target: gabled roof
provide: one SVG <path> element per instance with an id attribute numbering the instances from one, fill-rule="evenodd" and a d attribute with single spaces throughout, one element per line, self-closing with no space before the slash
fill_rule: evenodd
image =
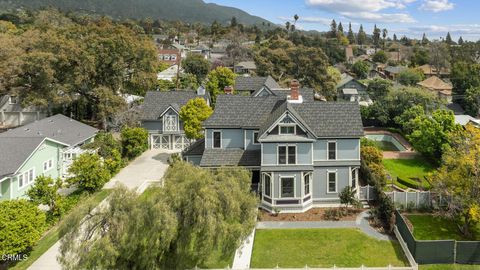
<path id="1" fill-rule="evenodd" d="M 196 91 L 192 90 L 179 90 L 175 91 L 151 91 L 146 94 L 142 108 L 142 120 L 158 120 L 161 115 L 170 107 L 172 107 L 178 110 L 183 106 L 191 99 L 199 97 L 207 99 L 209 98 L 206 95 L 202 96 L 197 95 Z"/>
<path id="2" fill-rule="evenodd" d="M 389 73 L 396 74 L 397 74 L 407 69 L 406 67 L 400 66 L 389 66 L 385 68 L 385 71 Z"/>
<path id="3" fill-rule="evenodd" d="M 256 91 L 261 89 L 265 86 L 270 89 L 274 89 L 281 88 L 279 84 L 270 76 L 265 77 L 261 77 L 253 76 L 254 77 L 246 76 L 237 76 L 235 80 L 235 85 L 234 89 L 238 91 Z"/>
<path id="4" fill-rule="evenodd" d="M 255 62 L 253 61 L 244 61 L 242 62 L 241 62 L 235 65 L 235 67 L 242 67 L 246 69 L 252 69 L 252 70 L 257 68 Z"/>
<path id="5" fill-rule="evenodd" d="M 4 177 L 16 173 L 25 162 L 36 150 L 44 141 L 49 139 L 44 136 L 42 137 L 0 137 L 0 180 Z"/>
<path id="6" fill-rule="evenodd" d="M 341 75 L 341 79 L 337 85 L 336 87 L 338 88 L 353 80 L 354 80 L 354 78 L 346 73 L 342 73 Z"/>
<path id="7" fill-rule="evenodd" d="M 60 114 L 58 114 L 53 116 L 39 120 L 17 128 L 9 130 L 0 134 L 0 138 L 11 137 L 16 137 L 29 138 L 33 137 L 40 138 L 48 138 L 70 146 L 76 145 L 90 138 L 94 137 L 98 130 L 97 129 Z"/>
<path id="8" fill-rule="evenodd" d="M 421 86 L 432 90 L 440 91 L 444 91 L 449 92 L 450 90 L 450 95 L 453 88 L 454 87 L 450 84 L 445 82 L 436 76 L 432 76 L 417 84 Z"/>
<path id="9" fill-rule="evenodd" d="M 363 126 L 360 113 L 359 105 L 353 102 L 333 102 L 305 101 L 301 104 L 287 103 L 284 98 L 280 98 L 275 96 L 265 97 L 251 97 L 224 95 L 217 97 L 217 102 L 215 110 L 212 116 L 203 123 L 206 128 L 250 128 L 259 129 L 265 131 L 280 117 L 287 111 L 292 113 L 298 121 L 302 123 L 315 137 L 359 137 L 363 136 Z"/>

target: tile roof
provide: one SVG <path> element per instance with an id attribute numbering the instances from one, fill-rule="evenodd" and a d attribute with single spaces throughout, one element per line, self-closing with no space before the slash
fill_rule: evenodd
<path id="1" fill-rule="evenodd" d="M 234 89 L 238 91 L 255 91 L 259 90 L 265 86 L 269 88 L 270 89 L 274 89 L 281 88 L 279 84 L 270 76 L 266 77 L 246 76 L 237 76 L 235 80 L 235 85 Z"/>
<path id="2" fill-rule="evenodd" d="M 78 144 L 94 136 L 99 131 L 97 129 L 60 114 L 58 114 L 53 116 L 39 120 L 17 128 L 9 130 L 0 134 L 0 138 L 9 137 L 33 137 L 48 138 L 65 144 L 71 146 Z"/>
<path id="3" fill-rule="evenodd" d="M 158 120 L 162 113 L 170 106 L 174 107 L 177 110 L 183 106 L 191 99 L 198 97 L 203 97 L 208 99 L 207 95 L 203 96 L 198 96 L 195 90 L 178 90 L 176 91 L 148 91 L 144 99 L 144 102 L 141 108 L 142 112 L 141 120 Z"/>
<path id="4" fill-rule="evenodd" d="M 0 180 L 5 176 L 10 175 L 16 172 L 20 167 L 34 151 L 45 139 L 45 137 L 0 137 L 0 153 L 2 153 L 0 156 Z"/>
<path id="5" fill-rule="evenodd" d="M 234 166 L 260 166 L 261 162 L 261 151 L 259 150 L 228 149 L 205 149 L 200 163 L 200 167 L 211 167 Z"/>

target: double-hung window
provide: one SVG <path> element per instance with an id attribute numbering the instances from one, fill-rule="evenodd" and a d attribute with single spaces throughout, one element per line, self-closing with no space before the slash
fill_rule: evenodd
<path id="1" fill-rule="evenodd" d="M 308 173 L 304 174 L 304 196 L 307 196 L 311 194 L 311 179 L 312 175 L 311 173 Z"/>
<path id="2" fill-rule="evenodd" d="M 53 168 L 53 159 L 50 159 L 46 161 L 43 164 L 43 171 L 46 172 Z"/>
<path id="3" fill-rule="evenodd" d="M 34 181 L 35 177 L 35 172 L 34 168 L 31 169 L 18 176 L 18 182 L 19 188 L 21 188 L 29 184 Z"/>
<path id="4" fill-rule="evenodd" d="M 213 134 L 213 148 L 220 148 L 222 147 L 221 142 L 221 132 L 219 131 L 214 131 Z"/>
<path id="5" fill-rule="evenodd" d="M 337 143 L 333 141 L 334 142 L 328 142 L 328 160 L 336 160 L 337 158 Z"/>
<path id="6" fill-rule="evenodd" d="M 281 198 L 291 198 L 295 197 L 294 190 L 294 185 L 295 181 L 294 177 L 282 177 L 280 178 L 281 184 Z"/>
<path id="7" fill-rule="evenodd" d="M 327 185 L 328 193 L 336 193 L 337 191 L 337 175 L 336 171 L 328 171 L 327 174 Z"/>
<path id="8" fill-rule="evenodd" d="M 271 175 L 266 173 L 264 173 L 263 176 L 263 195 L 270 198 L 271 196 Z"/>
<path id="9" fill-rule="evenodd" d="M 259 134 L 259 133 L 258 131 L 254 131 L 253 134 L 253 144 L 259 144 L 258 138 Z"/>
<path id="10" fill-rule="evenodd" d="M 352 170 L 351 173 L 351 178 L 352 176 L 351 182 L 351 186 L 353 189 L 356 188 L 357 172 L 357 168 L 356 168 Z"/>
<path id="11" fill-rule="evenodd" d="M 278 164 L 283 165 L 292 164 L 296 164 L 296 146 L 279 146 L 278 149 Z"/>

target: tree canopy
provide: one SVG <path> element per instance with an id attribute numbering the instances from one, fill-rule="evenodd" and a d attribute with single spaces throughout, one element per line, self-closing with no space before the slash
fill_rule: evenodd
<path id="1" fill-rule="evenodd" d="M 188 101 L 187 104 L 182 107 L 179 114 L 181 119 L 184 123 L 184 128 L 186 136 L 191 139 L 198 139 L 204 136 L 202 125 L 203 121 L 209 118 L 213 111 L 206 103 L 205 99 L 201 98 L 196 98 Z"/>

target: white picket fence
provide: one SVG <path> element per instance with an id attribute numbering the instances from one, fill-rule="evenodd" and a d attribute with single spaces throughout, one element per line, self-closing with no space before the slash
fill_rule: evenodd
<path id="1" fill-rule="evenodd" d="M 368 186 L 360 186 L 359 189 L 359 199 L 362 201 L 372 201 L 376 199 L 376 192 L 375 194 L 374 186 L 366 185 Z"/>
<path id="2" fill-rule="evenodd" d="M 405 192 L 394 191 L 390 192 L 385 192 L 385 194 L 391 198 L 392 202 L 396 205 L 401 205 L 405 207 L 410 206 L 414 208 L 418 208 L 424 206 L 430 206 L 432 203 L 432 194 L 428 191 L 423 191 Z"/>

